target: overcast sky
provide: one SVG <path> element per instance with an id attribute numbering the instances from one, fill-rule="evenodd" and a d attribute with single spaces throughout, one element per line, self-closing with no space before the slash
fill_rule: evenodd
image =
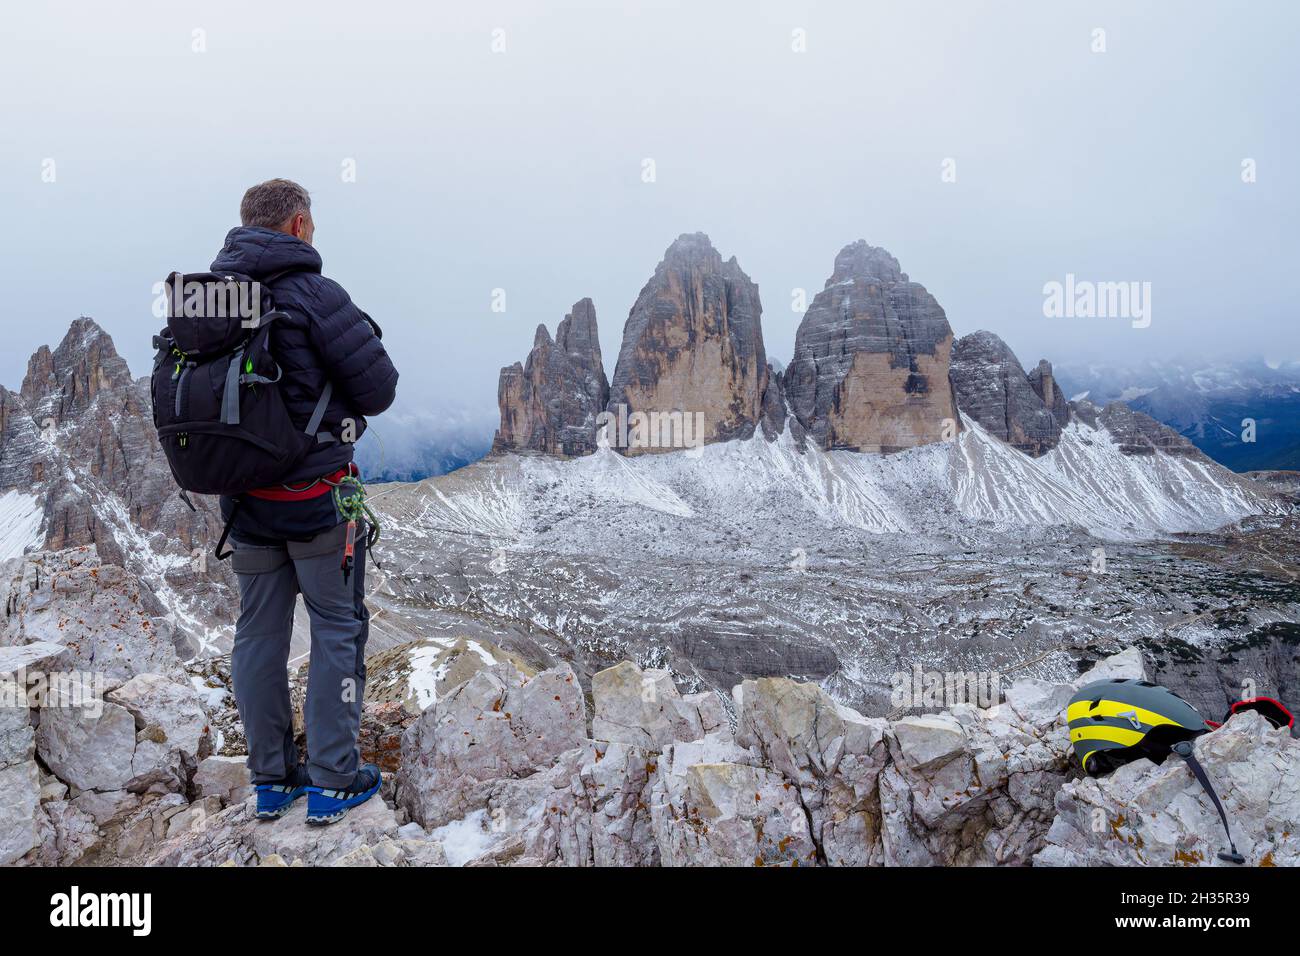
<path id="1" fill-rule="evenodd" d="M 760 285 L 768 355 L 787 362 L 800 316 L 792 310 L 793 289 L 820 290 L 839 247 L 859 237 L 886 248 L 940 301 L 958 335 L 986 327 L 1006 337 L 1024 364 L 1084 357 L 1300 358 L 1296 289 L 1300 160 L 1299 3 L 1085 2 L 686 2 L 190 3 L 8 4 L 0 44 L 0 327 L 5 337 L 0 382 L 15 388 L 35 347 L 56 342 L 79 313 L 96 317 L 140 375 L 150 359 L 152 284 L 172 270 L 204 269 L 234 224 L 244 188 L 272 176 L 292 177 L 310 189 L 324 266 L 381 325 L 402 375 L 398 404 L 410 411 L 470 410 L 494 417 L 498 367 L 525 358 L 537 322 L 553 328 L 577 298 L 593 297 L 610 374 L 629 307 L 669 243 L 681 232 L 703 230 Z M 1082 280 L 1151 282 L 1150 327 L 1115 318 L 1044 318 L 1043 285 L 1072 273 Z M 492 312 L 493 289 L 505 289 L 506 312 Z M 1256 182 L 1242 182 L 1244 159 L 1254 160 Z"/>

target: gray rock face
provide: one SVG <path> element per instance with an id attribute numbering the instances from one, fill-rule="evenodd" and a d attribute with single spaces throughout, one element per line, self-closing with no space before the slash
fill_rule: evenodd
<path id="1" fill-rule="evenodd" d="M 428 828 L 441 826 L 484 807 L 497 781 L 532 776 L 585 739 L 586 715 L 584 698 L 576 676 L 566 664 L 528 678 L 506 661 L 478 671 L 468 681 L 439 699 L 406 730 L 402 742 L 402 766 L 398 778 L 399 799 L 414 820 Z"/>
<path id="2" fill-rule="evenodd" d="M 1098 417 L 1098 422 L 1110 432 L 1113 440 L 1125 455 L 1151 455 L 1159 451 L 1166 454 L 1197 458 L 1206 458 L 1188 439 L 1142 412 L 1135 411 L 1123 402 L 1116 401 L 1106 405 Z"/>
<path id="3" fill-rule="evenodd" d="M 1006 688 L 1005 702 L 986 711 L 967 705 L 892 721 L 864 717 L 832 700 L 818 686 L 781 679 L 748 680 L 735 688 L 736 736 L 712 720 L 674 719 L 642 703 L 647 675 L 653 699 L 700 707 L 630 664 L 611 669 L 597 694 L 597 708 L 623 734 L 644 741 L 705 731 L 701 737 L 652 745 L 586 739 L 577 684 L 562 666 L 527 679 L 507 663 L 494 663 L 442 697 L 411 726 L 397 797 L 420 818 L 442 821 L 434 832 L 406 823 L 378 796 L 330 828 L 309 828 L 298 813 L 271 824 L 257 823 L 234 762 L 205 760 L 194 778 L 197 800 L 174 792 L 86 789 L 69 799 L 67 787 L 42 786 L 36 761 L 21 758 L 0 772 L 0 859 L 40 865 L 133 860 L 158 865 L 550 865 L 671 866 L 1211 864 L 1222 839 L 1218 820 L 1198 785 L 1181 764 L 1136 762 L 1104 778 L 1066 782 L 1071 773 L 1065 705 L 1078 683 L 1109 676 L 1143 677 L 1142 656 L 1129 649 L 1068 684 L 1025 678 Z M 1300 803 L 1293 781 L 1300 772 L 1300 743 L 1251 712 L 1197 741 L 1197 751 L 1227 805 L 1239 847 L 1254 865 L 1300 865 Z M 56 773 L 68 769 L 42 751 Z"/>
<path id="4" fill-rule="evenodd" d="M 108 700 L 126 709 L 134 719 L 137 733 L 132 761 L 133 779 L 129 787 L 138 788 L 146 781 L 174 791 L 182 791 L 199 761 L 208 756 L 211 750 L 208 715 L 198 694 L 188 683 L 181 683 L 156 674 L 139 674 L 108 694 Z"/>
<path id="5" fill-rule="evenodd" d="M 649 807 L 651 782 L 657 767 L 657 754 L 628 744 L 590 741 L 562 755 L 554 769 L 547 773 L 548 783 L 539 814 L 520 840 L 526 858 L 544 865 L 587 866 L 654 866 L 660 863 L 660 853 L 654 837 Z"/>
<path id="6" fill-rule="evenodd" d="M 532 350 L 523 366 L 518 363 L 502 369 L 497 393 L 502 422 L 492 445 L 495 451 L 535 451 L 569 458 L 592 453 L 596 448 L 597 417 L 609 401 L 609 386 L 603 366 L 594 307 L 589 297 L 578 301 L 558 326 L 554 342 L 543 324 L 538 326 Z"/>
<path id="7" fill-rule="evenodd" d="M 1041 359 L 1036 367 L 1029 373 L 1028 378 L 1031 386 L 1045 406 L 1052 414 L 1058 426 L 1063 428 L 1069 423 L 1070 403 L 1057 384 L 1051 363 L 1045 359 Z"/>
<path id="8" fill-rule="evenodd" d="M 147 530 L 165 530 L 187 545 L 195 540 L 204 545 L 212 514 L 189 512 L 176 496 L 174 484 L 154 432 L 147 379 L 135 380 L 107 334 L 90 318 L 74 320 L 66 336 L 54 351 L 43 345 L 32 357 L 18 398 L 21 406 L 6 410 L 5 444 L 0 447 L 0 477 L 7 486 L 46 483 L 46 548 L 56 550 L 94 542 L 105 560 L 122 560 L 120 546 L 91 510 L 93 499 L 84 489 L 68 484 L 59 467 L 59 457 L 70 458 L 124 503 L 133 524 Z M 10 392 L 8 404 L 16 405 Z"/>
<path id="9" fill-rule="evenodd" d="M 666 791 L 656 806 L 657 833 L 664 866 L 783 866 L 816 865 L 817 851 L 811 837 L 808 820 L 796 794 L 781 774 L 749 763 L 708 762 L 689 765 Z"/>
<path id="10" fill-rule="evenodd" d="M 200 698 L 188 684 L 177 683 L 155 674 L 141 674 L 100 698 L 97 689 L 90 685 L 67 688 L 48 697 L 41 708 L 36 736 L 37 753 L 58 779 L 84 791 L 183 792 L 193 770 L 210 749 L 207 717 Z"/>
<path id="11" fill-rule="evenodd" d="M 1053 407 L 1061 403 L 1049 366 L 1045 361 L 1036 370 L 1037 388 L 1026 374 L 1010 347 L 992 332 L 980 331 L 959 339 L 953 347 L 951 377 L 960 410 L 980 424 L 985 430 L 1031 456 L 1038 457 L 1056 446 L 1066 420 L 1058 420 L 1042 396 L 1050 390 Z M 1068 406 L 1064 417 L 1068 421 Z"/>
<path id="12" fill-rule="evenodd" d="M 769 373 L 761 327 L 761 311 L 758 289 L 733 258 L 724 262 L 703 233 L 681 235 L 670 247 L 629 313 L 610 393 L 609 409 L 616 413 L 624 406 L 628 417 L 639 412 L 649 416 L 703 416 L 702 444 L 751 436 L 763 415 L 763 404 Z M 649 447 L 628 447 L 627 453 L 672 450 L 673 443 L 657 440 Z"/>
<path id="13" fill-rule="evenodd" d="M 659 751 L 672 742 L 694 740 L 720 728 L 725 723 L 725 715 L 716 695 L 708 692 L 681 697 L 668 671 L 651 669 L 643 671 L 631 662 L 625 661 L 614 667 L 598 672 L 592 679 L 594 710 L 591 733 L 596 740 L 626 743 L 646 749 Z"/>
<path id="14" fill-rule="evenodd" d="M 877 781 L 887 761 L 886 720 L 866 718 L 838 704 L 813 683 L 798 684 L 787 680 L 762 679 L 737 685 L 733 693 L 737 707 L 737 743 L 757 754 L 765 765 L 773 767 L 797 786 L 801 803 L 808 815 L 810 834 L 820 860 L 833 865 L 867 865 L 879 862 L 879 823 Z"/>
<path id="15" fill-rule="evenodd" d="M 783 378 L 787 399 L 800 424 L 821 447 L 880 452 L 904 449 L 942 439 L 945 419 L 956 423 L 957 413 L 948 377 L 952 332 L 942 308 L 922 286 L 909 280 L 896 259 L 884 250 L 859 241 L 843 248 L 836 258 L 833 274 L 809 307 L 797 332 L 794 357 Z"/>
<path id="16" fill-rule="evenodd" d="M 193 784 L 200 797 L 215 797 L 224 805 L 242 802 L 254 792 L 249 771 L 244 756 L 209 756 L 200 762 L 193 777 Z"/>
<path id="17" fill-rule="evenodd" d="M 0 768 L 0 865 L 8 865 L 18 860 L 39 844 L 41 837 L 38 821 L 40 802 L 39 770 L 35 761 L 27 759 Z"/>
<path id="18" fill-rule="evenodd" d="M 777 372 L 769 363 L 767 378 L 767 386 L 763 394 L 761 423 L 764 437 L 769 441 L 775 440 L 785 429 L 789 414 L 784 387 L 784 372 Z M 802 429 L 800 425 L 796 440 L 802 440 Z M 795 420 L 794 425 L 799 425 Z"/>
<path id="19" fill-rule="evenodd" d="M 125 680 L 144 672 L 182 679 L 176 651 L 174 630 L 164 616 L 165 610 L 142 580 L 122 567 L 101 562 L 91 546 L 56 552 L 32 552 L 14 562 L 15 574 L 10 581 L 0 581 L 0 594 L 5 594 L 8 616 L 0 635 L 0 644 L 28 644 L 37 641 L 60 645 L 68 650 L 65 665 Z"/>
<path id="20" fill-rule="evenodd" d="M 225 563 L 189 559 L 210 550 L 222 529 L 214 498 L 193 497 L 197 511 L 191 511 L 179 497 L 153 427 L 148 378 L 133 380 L 126 362 L 117 354 L 110 336 L 91 319 L 83 317 L 75 320 L 60 344 L 52 350 L 44 345 L 31 357 L 20 392 L 0 389 L 0 491 L 10 488 L 40 495 L 43 503 L 43 548 L 54 551 L 92 545 L 104 562 L 126 567 L 135 561 L 158 562 L 166 586 L 154 589 L 169 598 L 183 590 L 189 603 L 187 616 L 209 623 L 226 622 L 233 577 Z"/>
<path id="21" fill-rule="evenodd" d="M 1300 503 L 1300 471 L 1288 470 L 1259 470 L 1242 473 L 1244 477 L 1259 482 L 1299 503 Z"/>
<path id="22" fill-rule="evenodd" d="M 43 708 L 37 734 L 37 750 L 45 764 L 61 779 L 83 790 L 123 790 L 136 775 L 133 765 L 136 739 L 135 719 L 125 708 L 107 701 L 96 701 L 93 705 L 81 706 L 69 705 Z"/>

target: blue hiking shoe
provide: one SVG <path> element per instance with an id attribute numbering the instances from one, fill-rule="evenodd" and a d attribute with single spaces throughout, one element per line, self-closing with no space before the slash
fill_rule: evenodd
<path id="1" fill-rule="evenodd" d="M 372 764 L 365 764 L 360 768 L 349 786 L 341 789 L 334 789 L 311 786 L 307 788 L 308 800 L 306 823 L 314 825 L 324 825 L 336 822 L 344 817 L 350 809 L 367 801 L 379 791 L 382 780 L 379 768 Z"/>
<path id="2" fill-rule="evenodd" d="M 255 817 L 260 820 L 273 820 L 283 816 L 290 810 L 294 802 L 306 794 L 310 785 L 310 779 L 305 767 L 299 765 L 289 777 L 278 783 L 256 785 L 257 803 Z"/>

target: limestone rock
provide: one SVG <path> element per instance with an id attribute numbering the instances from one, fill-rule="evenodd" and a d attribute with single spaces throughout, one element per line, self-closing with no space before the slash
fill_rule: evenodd
<path id="1" fill-rule="evenodd" d="M 561 756 L 555 768 L 547 774 L 553 785 L 541 804 L 541 813 L 524 838 L 526 856 L 537 863 L 573 866 L 658 866 L 659 852 L 654 836 L 649 805 L 651 780 L 657 769 L 657 754 L 628 744 L 591 741 Z"/>
<path id="2" fill-rule="evenodd" d="M 598 740 L 625 743 L 648 750 L 659 751 L 672 742 L 694 740 L 720 725 L 724 718 L 717 697 L 710 693 L 681 697 L 668 671 L 652 669 L 644 671 L 631 662 L 625 661 L 592 676 L 592 693 L 594 708 L 591 734 Z"/>
<path id="3" fill-rule="evenodd" d="M 207 796 L 197 800 L 167 818 L 167 838 L 200 830 L 208 818 L 222 811 L 223 805 L 218 796 Z"/>
<path id="4" fill-rule="evenodd" d="M 579 301 L 559 324 L 554 342 L 543 324 L 538 326 L 531 352 L 523 365 L 516 363 L 501 370 L 498 392 L 501 422 L 493 443 L 494 451 L 532 451 L 567 457 L 586 455 L 596 451 L 597 419 L 609 400 L 609 387 L 603 366 L 594 307 L 589 297 Z"/>
<path id="5" fill-rule="evenodd" d="M 1116 678 L 1142 680 L 1148 679 L 1141 651 L 1136 647 L 1130 647 L 1119 653 L 1103 659 L 1077 678 L 1072 684 L 1076 688 L 1098 681 Z"/>
<path id="6" fill-rule="evenodd" d="M 537 671 L 520 658 L 488 642 L 463 638 L 427 638 L 398 645 L 367 658 L 366 702 L 398 702 L 409 714 L 418 715 L 426 709 L 443 693 L 462 684 L 479 671 L 496 663 L 508 662 L 525 676 L 533 676 Z"/>
<path id="7" fill-rule="evenodd" d="M 201 698 L 191 685 L 170 680 L 159 674 L 139 674 L 107 695 L 110 702 L 126 707 L 136 722 L 137 738 L 132 767 L 137 781 L 147 777 L 157 782 L 166 782 L 169 788 L 181 790 L 198 761 L 209 755 L 211 744 L 208 717 Z"/>
<path id="8" fill-rule="evenodd" d="M 169 837 L 170 819 L 185 810 L 188 805 L 184 797 L 179 793 L 170 792 L 161 795 L 146 793 L 131 814 L 116 827 L 115 852 L 118 859 L 134 859 L 151 853 Z"/>
<path id="9" fill-rule="evenodd" d="M 529 677 L 508 663 L 498 663 L 475 674 L 468 681 L 443 696 L 408 728 L 403 738 L 401 770 L 398 775 L 399 801 L 414 820 L 431 829 L 484 807 L 495 783 L 503 779 L 528 777 L 551 765 L 559 755 L 579 745 L 585 739 L 586 713 L 582 690 L 572 670 L 566 664 Z"/>
<path id="10" fill-rule="evenodd" d="M 815 684 L 766 678 L 737 685 L 734 692 L 737 712 L 737 744 L 752 749 L 765 765 L 778 771 L 797 785 L 801 803 L 809 813 L 812 838 L 822 859 L 833 865 L 864 865 L 877 862 L 878 808 L 876 797 L 877 778 L 887 762 L 886 720 L 866 718 L 835 702 Z"/>
<path id="11" fill-rule="evenodd" d="M 60 666 L 125 679 L 148 671 L 181 680 L 172 627 L 164 618 L 165 610 L 140 578 L 117 565 L 102 563 L 92 547 L 85 547 L 56 552 L 37 552 L 24 555 L 17 574 L 10 582 L 0 582 L 0 588 L 7 588 L 9 616 L 0 642 L 11 644 L 58 644 L 68 651 Z"/>
<path id="12" fill-rule="evenodd" d="M 136 721 L 126 708 L 107 700 L 71 701 L 42 708 L 36 736 L 37 751 L 44 762 L 60 779 L 82 790 L 122 790 L 137 776 L 133 766 L 136 741 Z"/>
<path id="13" fill-rule="evenodd" d="M 769 363 L 767 373 L 767 384 L 762 397 L 762 418 L 761 423 L 764 437 L 769 441 L 773 441 L 783 433 L 790 416 L 785 394 L 784 379 L 784 371 L 779 371 Z M 796 437 L 797 442 L 802 442 L 803 430 L 799 425 Z"/>
<path id="14" fill-rule="evenodd" d="M 1069 748 L 1062 721 L 1055 736 L 1023 723 L 1008 705 L 984 711 L 963 704 L 950 713 L 903 719 L 891 725 L 891 763 L 880 776 L 879 791 L 883 861 L 888 865 L 967 865 L 1024 864 L 1038 850 L 1052 819 L 1052 796 L 1065 780 Z"/>
<path id="15" fill-rule="evenodd" d="M 202 797 L 216 797 L 225 805 L 242 802 L 253 793 L 250 773 L 244 756 L 210 756 L 199 762 L 192 782 L 197 793 Z"/>
<path id="16" fill-rule="evenodd" d="M 1051 363 L 1045 359 L 1041 359 L 1038 364 L 1028 375 L 1029 382 L 1035 393 L 1051 413 L 1057 425 L 1063 429 L 1068 423 L 1070 416 L 1070 403 L 1057 384 Z"/>
<path id="17" fill-rule="evenodd" d="M 1005 692 L 1005 705 L 1026 725 L 1044 730 L 1062 721 L 1075 689 L 1073 685 L 1059 684 L 1033 678 L 1026 678 L 1014 682 Z"/>
<path id="18" fill-rule="evenodd" d="M 991 434 L 1031 456 L 1038 457 L 1057 446 L 1065 422 L 1058 420 L 1032 383 L 1009 346 L 995 334 L 984 330 L 960 338 L 953 347 L 951 375 L 959 409 Z M 1039 374 L 1041 389 L 1051 385 L 1055 404 L 1055 389 L 1048 365 L 1045 380 L 1041 364 Z"/>
<path id="19" fill-rule="evenodd" d="M 784 866 L 817 865 L 817 849 L 811 837 L 808 816 L 798 800 L 798 792 L 783 775 L 762 767 L 738 763 L 701 763 L 688 766 L 679 785 L 667 792 L 654 817 L 656 834 L 664 866 Z"/>
<path id="20" fill-rule="evenodd" d="M 1069 403 L 1071 417 L 1094 429 L 1098 428 L 1101 409 L 1085 397 Z"/>
<path id="21" fill-rule="evenodd" d="M 141 559 L 159 560 L 168 586 L 185 589 L 191 601 L 188 610 L 206 623 L 219 624 L 225 615 L 212 609 L 224 607 L 235 582 L 226 563 L 190 561 L 192 556 L 209 550 L 222 529 L 215 499 L 194 496 L 194 511 L 179 498 L 153 426 L 148 379 L 134 380 L 108 334 L 90 318 L 80 317 L 54 349 L 43 346 L 31 357 L 21 391 L 0 393 L 0 491 L 12 487 L 42 496 L 44 545 L 49 552 L 88 546 L 107 564 L 129 567 Z"/>
<path id="22" fill-rule="evenodd" d="M 237 865 L 254 865 L 275 855 L 288 865 L 299 863 L 310 866 L 330 865 L 362 846 L 374 847 L 386 840 L 397 840 L 398 822 L 393 811 L 377 796 L 352 810 L 340 821 L 327 827 L 309 826 L 303 813 L 292 813 L 271 823 L 255 819 L 253 801 L 245 801 L 214 815 L 208 815 L 153 848 L 146 861 L 151 865 L 172 866 L 217 866 L 233 859 Z"/>
<path id="23" fill-rule="evenodd" d="M 108 791 L 85 790 L 81 792 L 73 799 L 73 803 L 81 810 L 93 818 L 97 826 L 103 829 L 121 823 L 136 812 L 143 799 L 138 795 L 124 790 Z"/>
<path id="24" fill-rule="evenodd" d="M 20 859 L 39 843 L 40 836 L 37 819 L 40 809 L 40 792 L 39 771 L 36 762 L 31 759 L 0 767 L 0 865 L 10 864 Z"/>
<path id="25" fill-rule="evenodd" d="M 948 375 L 953 335 L 943 309 L 921 285 L 911 282 L 890 253 L 859 240 L 838 252 L 832 274 L 806 312 L 797 332 L 794 356 L 783 378 L 785 395 L 802 428 L 822 447 L 888 453 L 942 439 L 946 420 L 957 427 L 958 417 Z"/>
<path id="26" fill-rule="evenodd" d="M 912 769 L 917 771 L 936 770 L 967 750 L 967 740 L 965 730 L 957 720 L 949 715 L 938 714 L 903 717 L 891 725 L 891 730 L 897 743 L 899 757 Z"/>
<path id="27" fill-rule="evenodd" d="M 40 815 L 45 821 L 44 832 L 39 849 L 39 862 L 46 865 L 70 866 L 82 861 L 84 857 L 99 847 L 102 837 L 93 818 L 68 800 L 48 802 L 41 807 Z"/>
<path id="28" fill-rule="evenodd" d="M 609 409 L 616 414 L 622 407 L 629 418 L 639 412 L 663 422 L 679 412 L 686 427 L 694 427 L 697 415 L 702 416 L 702 435 L 690 435 L 695 444 L 751 437 L 761 418 L 769 372 L 761 328 L 761 311 L 758 289 L 733 258 L 724 262 L 705 234 L 684 234 L 674 241 L 630 310 L 610 391 Z M 684 447 L 663 436 L 664 427 L 651 427 L 653 447 L 627 447 L 628 454 Z"/>
<path id="29" fill-rule="evenodd" d="M 31 708 L 23 703 L 38 703 L 35 692 L 43 685 L 37 681 L 42 677 L 48 678 L 61 661 L 67 657 L 65 648 L 44 641 L 18 647 L 0 647 L 0 760 L 0 769 L 32 759 L 34 752 L 34 732 Z"/>
<path id="30" fill-rule="evenodd" d="M 1102 409 L 1098 418 L 1100 425 L 1110 432 L 1112 440 L 1125 455 L 1151 455 L 1159 451 L 1167 454 L 1208 460 L 1188 439 L 1142 412 L 1136 411 L 1123 402 L 1116 401 L 1108 404 Z"/>
<path id="31" fill-rule="evenodd" d="M 15 678 L 22 672 L 49 674 L 67 663 L 69 655 L 68 648 L 58 643 L 43 641 L 33 641 L 29 643 L 12 646 L 0 646 L 0 679 Z"/>

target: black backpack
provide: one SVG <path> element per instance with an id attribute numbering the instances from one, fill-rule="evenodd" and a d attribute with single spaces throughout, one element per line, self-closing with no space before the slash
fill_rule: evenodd
<path id="1" fill-rule="evenodd" d="M 281 482 L 316 442 L 334 442 L 333 435 L 317 432 L 333 390 L 327 383 L 304 430 L 294 428 L 277 384 L 282 374 L 268 347 L 275 321 L 286 316 L 275 310 L 267 285 L 292 270 L 285 270 L 259 282 L 241 274 L 173 273 L 166 279 L 167 325 L 152 341 L 157 350 L 151 380 L 153 416 L 160 444 L 181 491 L 215 495 L 235 495 Z"/>

